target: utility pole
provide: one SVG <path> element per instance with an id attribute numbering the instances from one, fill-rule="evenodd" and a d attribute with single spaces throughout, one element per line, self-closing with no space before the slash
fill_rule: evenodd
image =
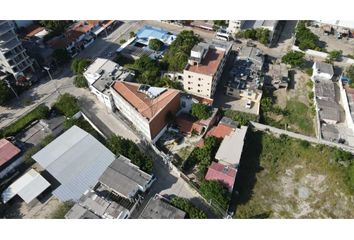
<path id="1" fill-rule="evenodd" d="M 50 72 L 50 68 L 48 67 L 44 67 L 43 66 L 44 70 L 46 70 L 49 76 L 51 81 L 53 81 L 55 88 L 55 89 L 60 96 L 61 96 L 61 94 L 59 90 L 55 81 L 57 80 L 53 80 L 52 76 Z"/>

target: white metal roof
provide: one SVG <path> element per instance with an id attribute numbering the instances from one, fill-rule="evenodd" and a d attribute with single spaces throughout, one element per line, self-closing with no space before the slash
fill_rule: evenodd
<path id="1" fill-rule="evenodd" d="M 30 202 L 39 195 L 46 189 L 50 186 L 50 183 L 43 178 L 40 174 L 33 169 L 32 169 L 18 179 L 7 188 L 2 194 L 2 199 L 3 203 L 5 203 L 12 199 L 16 194 L 20 196 L 26 203 Z"/>
<path id="2" fill-rule="evenodd" d="M 216 154 L 215 159 L 218 159 L 217 160 L 225 163 L 231 165 L 236 168 L 238 167 L 243 149 L 244 141 L 247 130 L 247 126 L 241 126 L 241 128 L 238 128 L 233 132 L 229 135 L 224 138 Z"/>
<path id="3" fill-rule="evenodd" d="M 76 126 L 72 127 L 32 157 L 36 161 L 62 184 L 52 193 L 62 201 L 74 200 L 74 201 L 78 200 L 87 189 L 94 187 L 99 178 L 106 169 L 115 159 L 115 155 L 96 139 L 85 131 Z"/>

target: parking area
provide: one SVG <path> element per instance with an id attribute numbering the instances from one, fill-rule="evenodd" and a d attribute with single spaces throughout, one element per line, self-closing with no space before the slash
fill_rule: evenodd
<path id="1" fill-rule="evenodd" d="M 344 37 L 343 37 L 339 39 L 337 37 L 335 29 L 332 34 L 326 34 L 320 27 L 316 27 L 312 26 L 310 27 L 309 27 L 313 33 L 314 33 L 319 37 L 320 41 L 324 42 L 325 43 L 325 47 L 328 52 L 335 50 L 339 50 L 343 51 L 343 54 L 346 55 L 350 54 L 353 55 L 354 53 L 354 38 Z"/>

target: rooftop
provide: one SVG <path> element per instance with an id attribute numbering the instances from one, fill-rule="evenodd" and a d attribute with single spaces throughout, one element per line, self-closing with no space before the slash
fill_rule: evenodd
<path id="1" fill-rule="evenodd" d="M 275 28 L 278 22 L 277 20 L 247 20 L 243 23 L 242 28 L 242 29 L 257 28 L 267 27 L 268 28 Z"/>
<path id="2" fill-rule="evenodd" d="M 100 178 L 99 181 L 103 184 L 111 189 L 115 192 L 127 198 L 133 197 L 140 188 L 144 188 L 151 180 L 152 176 L 142 171 L 135 165 L 131 163 L 129 159 L 121 155 L 115 160 L 111 164 L 104 172 Z"/>
<path id="3" fill-rule="evenodd" d="M 139 219 L 184 219 L 186 215 L 187 214 L 183 211 L 175 207 L 168 203 L 169 202 L 162 197 L 156 194 L 153 198 L 151 198 L 139 217 Z"/>
<path id="4" fill-rule="evenodd" d="M 115 82 L 112 88 L 129 103 L 143 116 L 149 120 L 151 120 L 163 109 L 168 105 L 170 101 L 179 95 L 179 91 L 174 89 L 165 89 L 161 93 L 161 88 L 150 87 L 148 90 L 155 91 L 159 92 L 160 94 L 154 98 L 149 97 L 147 94 L 138 90 L 143 86 L 148 86 L 134 83 L 122 82 Z"/>
<path id="5" fill-rule="evenodd" d="M 50 183 L 45 179 L 36 171 L 33 169 L 29 170 L 29 171 L 19 178 L 8 187 L 2 194 L 2 199 L 3 203 L 6 203 L 16 195 L 18 195 L 27 203 L 29 203 L 35 198 L 39 195 L 50 186 Z"/>
<path id="6" fill-rule="evenodd" d="M 216 159 L 220 162 L 226 165 L 230 165 L 235 168 L 237 168 L 239 164 L 241 157 L 243 149 L 244 141 L 247 131 L 247 126 L 240 126 L 242 127 L 237 129 L 232 133 L 224 138 L 215 156 L 215 160 Z"/>
<path id="7" fill-rule="evenodd" d="M 204 125 L 200 124 L 200 122 L 191 116 L 187 114 L 181 113 L 183 114 L 178 115 L 176 119 L 176 123 L 178 127 L 180 132 L 190 134 L 194 131 L 200 135 L 203 130 Z"/>
<path id="8" fill-rule="evenodd" d="M 238 127 L 238 123 L 233 120 L 230 118 L 224 116 L 219 122 L 219 125 L 223 125 L 231 127 L 235 129 Z"/>
<path id="9" fill-rule="evenodd" d="M 201 74 L 207 75 L 211 75 L 211 76 L 215 74 L 225 54 L 225 51 L 214 49 L 216 48 L 209 48 L 209 49 L 205 56 L 201 61 L 199 64 L 195 64 L 195 65 L 188 64 L 185 69 L 185 70 Z"/>
<path id="10" fill-rule="evenodd" d="M 100 219 L 100 217 L 96 215 L 92 212 L 87 209 L 76 203 L 66 214 L 65 217 L 67 219 Z"/>
<path id="11" fill-rule="evenodd" d="M 326 98 L 334 100 L 335 98 L 335 90 L 334 83 L 330 80 L 321 80 L 315 82 L 315 96 L 319 98 Z"/>
<path id="12" fill-rule="evenodd" d="M 321 127 L 321 133 L 323 138 L 327 140 L 334 141 L 338 140 L 340 137 L 339 131 L 334 125 L 330 124 L 322 124 Z"/>
<path id="13" fill-rule="evenodd" d="M 161 28 L 158 28 L 146 25 L 137 31 L 136 36 L 138 41 L 144 43 L 144 44 L 148 44 L 149 39 L 157 39 L 161 41 L 165 44 L 170 45 L 176 38 L 177 37 L 173 34 Z"/>
<path id="14" fill-rule="evenodd" d="M 41 167 L 45 169 L 61 184 L 53 193 L 53 194 L 62 201 L 74 200 L 74 201 L 78 200 L 85 191 L 97 184 L 99 178 L 110 164 L 114 161 L 115 155 L 96 139 L 88 133 L 76 126 L 73 126 L 33 156 L 32 157 Z"/>
<path id="15" fill-rule="evenodd" d="M 0 167 L 4 165 L 6 163 L 11 160 L 18 155 L 21 151 L 21 150 L 9 141 L 5 139 L 1 139 L 0 142 Z"/>
<path id="16" fill-rule="evenodd" d="M 320 119 L 327 120 L 340 121 L 340 114 L 339 110 L 340 108 L 339 104 L 333 101 L 324 100 L 320 99 L 316 99 L 316 102 L 319 109 L 319 113 Z"/>
<path id="17" fill-rule="evenodd" d="M 209 167 L 207 173 L 205 177 L 206 180 L 217 180 L 222 182 L 227 186 L 230 191 L 232 190 L 234 185 L 237 171 L 236 169 L 219 163 L 213 162 L 212 163 Z"/>
<path id="18" fill-rule="evenodd" d="M 221 124 L 217 124 L 219 125 L 215 126 L 208 131 L 206 135 L 207 137 L 209 136 L 213 136 L 217 138 L 222 138 L 222 139 L 231 134 L 235 129 L 235 128 L 225 125 Z"/>
<path id="19" fill-rule="evenodd" d="M 331 76 L 335 74 L 334 73 L 333 65 L 331 64 L 326 63 L 322 62 L 315 62 L 314 65 L 316 69 L 318 69 L 319 72 L 324 73 L 330 74 Z"/>
<path id="20" fill-rule="evenodd" d="M 237 57 L 238 60 L 245 60 L 248 62 L 252 62 L 253 65 L 259 70 L 261 70 L 263 66 L 264 62 L 264 57 L 260 49 L 252 47 L 244 46 L 240 49 L 240 50 Z"/>

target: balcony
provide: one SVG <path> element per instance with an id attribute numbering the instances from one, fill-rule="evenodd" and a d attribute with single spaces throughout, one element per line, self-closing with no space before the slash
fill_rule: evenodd
<path id="1" fill-rule="evenodd" d="M 4 53 L 5 52 L 11 50 L 20 45 L 21 45 L 21 42 L 16 38 L 14 39 L 13 39 L 7 42 L 4 42 L 0 43 L 0 47 Z"/>
<path id="2" fill-rule="evenodd" d="M 5 43 L 3 42 L 7 42 L 15 38 L 16 38 L 16 33 L 15 35 L 12 31 L 8 31 L 10 32 L 7 32 L 2 35 L 0 35 L 0 44 Z"/>
<path id="3" fill-rule="evenodd" d="M 1 35 L 7 32 L 12 29 L 13 29 L 11 25 L 7 22 L 9 21 L 2 21 L 0 24 L 0 35 Z"/>

